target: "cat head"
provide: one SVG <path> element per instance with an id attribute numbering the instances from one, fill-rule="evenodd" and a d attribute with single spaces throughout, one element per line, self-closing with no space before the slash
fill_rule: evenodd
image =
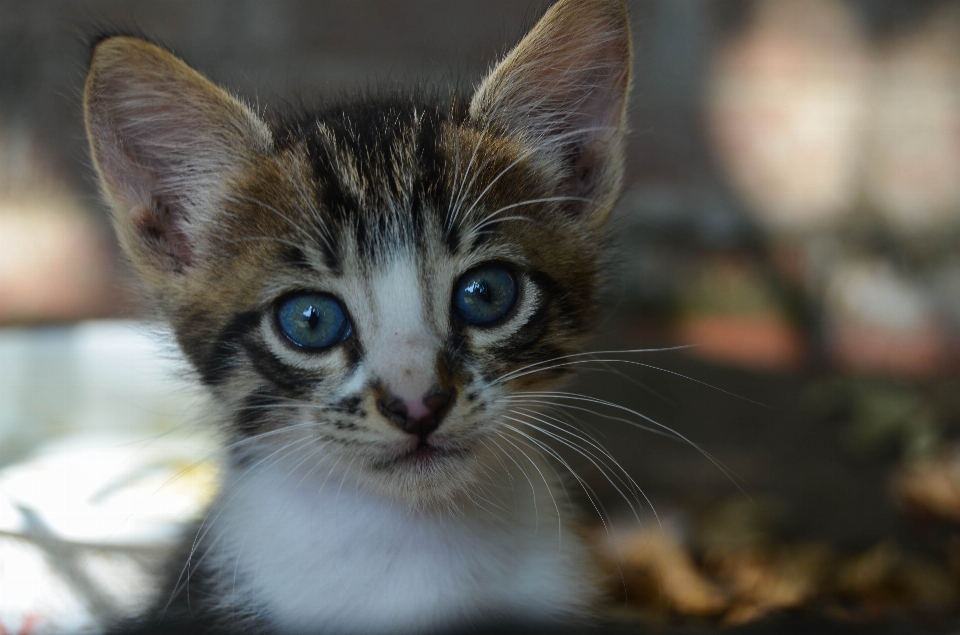
<path id="1" fill-rule="evenodd" d="M 118 36 L 96 44 L 84 93 L 85 119 L 93 157 L 124 250 L 173 329 L 183 351 L 222 407 L 237 459 L 271 455 L 310 470 L 345 469 L 367 486 L 414 503 L 447 498 L 470 488 L 503 461 L 495 455 L 524 440 L 508 417 L 512 398 L 554 385 L 569 369 L 550 362 L 577 350 L 590 330 L 605 257 L 605 223 L 620 188 L 631 51 L 626 9 L 622 0 L 560 0 L 482 82 L 468 102 L 399 96 L 355 101 L 270 123 L 167 51 L 139 38 Z"/>

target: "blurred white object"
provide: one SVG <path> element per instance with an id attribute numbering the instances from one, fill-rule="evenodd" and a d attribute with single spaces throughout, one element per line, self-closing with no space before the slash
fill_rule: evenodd
<path id="1" fill-rule="evenodd" d="M 827 277 L 824 298 L 827 332 L 834 359 L 843 367 L 864 371 L 927 376 L 940 372 L 950 364 L 952 352 L 937 310 L 933 293 L 918 280 L 902 274 L 887 262 L 880 260 L 852 259 L 835 262 Z"/>
<path id="2" fill-rule="evenodd" d="M 855 261 L 839 263 L 835 268 L 828 287 L 826 297 L 829 314 L 833 317 L 858 323 L 875 325 L 896 332 L 909 332 L 927 327 L 934 319 L 933 307 L 929 297 L 921 291 L 916 283 L 899 274 L 888 263 L 881 261 Z"/>
<path id="3" fill-rule="evenodd" d="M 0 330 L 0 447 L 6 460 L 30 450 L 29 456 L 0 470 L 0 632 L 60 633 L 98 632 L 105 621 L 134 611 L 151 595 L 154 586 L 148 567 L 160 560 L 176 542 L 183 524 L 196 518 L 209 502 L 216 484 L 216 444 L 210 430 L 199 423 L 208 402 L 187 379 L 186 367 L 169 342 L 155 336 L 148 325 L 105 321 L 66 328 Z"/>
<path id="4" fill-rule="evenodd" d="M 156 585 L 151 570 L 177 542 L 185 523 L 198 517 L 215 492 L 216 472 L 209 445 L 199 440 L 173 436 L 135 441 L 117 436 L 82 435 L 50 445 L 35 458 L 0 471 L 0 626 L 15 634 L 29 624 L 32 633 L 94 632 L 116 617 L 135 614 L 152 596 Z"/>
<path id="5" fill-rule="evenodd" d="M 866 192 L 868 200 L 897 228 L 910 233 L 955 228 L 960 224 L 960 5 L 947 3 L 918 28 L 887 43 L 878 59 L 874 88 L 871 139 L 866 168 Z"/>
<path id="6" fill-rule="evenodd" d="M 768 230 L 791 233 L 825 229 L 853 207 L 860 190 L 859 174 L 868 90 L 868 54 L 865 39 L 849 10 L 836 0 L 782 0 L 755 4 L 754 21 L 718 52 L 709 90 L 707 110 L 710 131 L 720 163 L 757 218 Z"/>
<path id="7" fill-rule="evenodd" d="M 108 431 L 138 434 L 166 432 L 202 419 L 208 402 L 171 339 L 155 325 L 129 321 L 94 321 L 66 327 L 17 328 L 0 330 L 0 466 L 54 436 L 83 431 Z M 190 425 L 195 431 L 204 427 Z"/>

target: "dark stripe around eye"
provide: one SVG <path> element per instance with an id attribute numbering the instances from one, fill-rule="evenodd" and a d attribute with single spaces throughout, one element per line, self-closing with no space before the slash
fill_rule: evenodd
<path id="1" fill-rule="evenodd" d="M 269 411 L 276 407 L 281 402 L 278 395 L 261 388 L 256 392 L 243 399 L 242 404 L 234 419 L 235 428 L 242 437 L 253 437 L 266 429 L 265 419 L 269 415 Z"/>
<path id="2" fill-rule="evenodd" d="M 292 398 L 297 398 L 322 381 L 324 377 L 318 372 L 290 366 L 277 357 L 267 346 L 251 333 L 259 326 L 263 314 L 258 311 L 239 313 L 221 330 L 214 343 L 202 348 L 186 337 L 183 346 L 188 357 L 197 369 L 204 384 L 210 386 L 221 386 L 240 367 L 246 364 L 277 389 L 280 394 Z M 246 360 L 237 359 L 242 353 L 246 353 Z"/>
<path id="3" fill-rule="evenodd" d="M 495 353 L 505 359 L 528 362 L 539 361 L 557 353 L 550 350 L 552 346 L 544 344 L 543 340 L 552 333 L 569 333 L 579 330 L 581 321 L 578 309 L 569 303 L 566 290 L 558 284 L 548 275 L 535 271 L 527 274 L 538 290 L 539 304 L 527 321 L 505 340 L 495 347 Z"/>
<path id="4" fill-rule="evenodd" d="M 204 384 L 210 386 L 217 386 L 222 384 L 236 367 L 236 358 L 240 350 L 239 343 L 248 333 L 259 325 L 261 317 L 259 310 L 237 314 L 219 333 L 212 344 L 207 345 L 201 332 L 194 339 L 188 335 L 184 336 L 181 343 L 185 353 L 198 371 Z M 210 316 L 189 316 L 188 320 L 193 323 L 202 324 L 211 320 Z"/>
<path id="5" fill-rule="evenodd" d="M 286 363 L 278 357 L 262 342 L 256 339 L 249 338 L 243 344 L 250 363 L 255 371 L 278 390 L 280 394 L 289 398 L 299 398 L 304 396 L 310 389 L 323 381 L 324 375 L 316 371 L 295 367 Z"/>

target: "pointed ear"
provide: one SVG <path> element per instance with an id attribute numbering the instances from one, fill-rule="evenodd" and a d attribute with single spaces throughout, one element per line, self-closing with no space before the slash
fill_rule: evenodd
<path id="1" fill-rule="evenodd" d="M 140 38 L 122 36 L 105 39 L 95 46 L 84 92 L 84 115 L 91 151 L 104 192 L 114 210 L 114 220 L 123 247 L 141 272 L 179 272 L 198 263 L 203 253 L 203 234 L 210 228 L 229 179 L 269 153 L 273 143 L 268 128 L 251 110 L 167 51 Z"/>
<path id="2" fill-rule="evenodd" d="M 559 0 L 517 46 L 486 77 L 472 98 L 470 109 L 471 119 L 486 125 L 494 124 L 534 145 L 536 153 L 556 171 L 562 195 L 584 200 L 573 207 L 588 220 L 599 223 L 605 220 L 618 195 L 622 177 L 627 93 L 630 85 L 631 47 L 628 14 L 624 0 Z"/>

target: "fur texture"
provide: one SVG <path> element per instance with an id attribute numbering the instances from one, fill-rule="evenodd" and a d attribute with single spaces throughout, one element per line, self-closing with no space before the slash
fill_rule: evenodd
<path id="1" fill-rule="evenodd" d="M 501 615 L 551 620 L 586 615 L 594 594 L 589 559 L 573 528 L 544 439 L 530 431 L 516 400 L 556 385 L 569 369 L 551 362 L 578 351 L 591 327 L 606 255 L 605 221 L 620 189 L 630 64 L 629 26 L 623 0 L 560 0 L 484 80 L 469 101 L 400 96 L 335 105 L 270 123 L 163 49 L 136 37 L 111 37 L 96 44 L 86 85 L 84 107 L 91 150 L 123 247 L 192 364 L 219 404 L 229 463 L 219 499 L 188 543 L 151 620 L 192 621 L 233 632 L 242 625 L 285 632 L 420 632 Z M 300 292 L 322 293 L 338 300 L 353 328 L 349 337 L 325 350 L 304 350 L 284 336 L 277 318 L 279 302 Z M 478 327 L 457 318 L 450 299 L 462 275 L 487 262 L 503 268 L 516 280 L 517 302 L 499 321 Z M 426 421 L 427 413 L 440 424 L 427 434 L 412 434 L 396 421 Z M 443 409 L 429 404 L 442 394 Z"/>

